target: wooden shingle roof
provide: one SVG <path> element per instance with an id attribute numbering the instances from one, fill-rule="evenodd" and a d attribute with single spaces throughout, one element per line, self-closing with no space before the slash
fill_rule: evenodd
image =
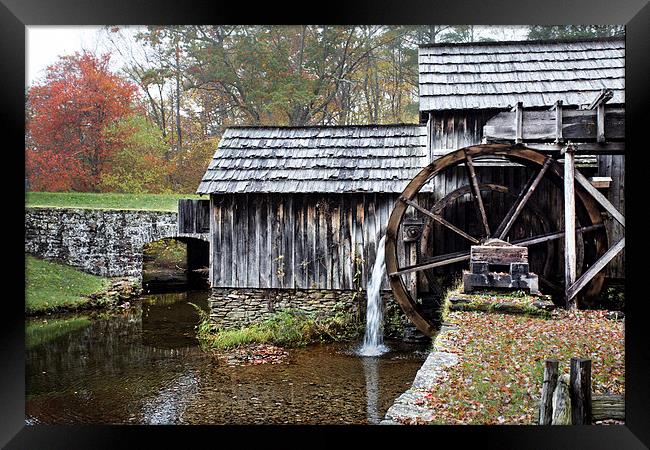
<path id="1" fill-rule="evenodd" d="M 401 193 L 411 178 L 427 164 L 426 127 L 412 124 L 406 125 L 394 125 L 305 127 L 235 127 L 226 130 L 197 190 L 198 194 L 227 193 L 337 193 L 368 192 Z"/>
<path id="2" fill-rule="evenodd" d="M 623 38 L 609 38 L 577 41 L 530 41 L 424 45 L 419 48 L 419 111 L 501 108 L 509 108 L 521 100 L 525 107 L 552 106 L 556 100 L 562 100 L 565 105 L 582 105 L 591 103 L 601 89 L 611 89 L 614 95 L 609 104 L 624 103 L 624 61 L 625 43 Z"/>

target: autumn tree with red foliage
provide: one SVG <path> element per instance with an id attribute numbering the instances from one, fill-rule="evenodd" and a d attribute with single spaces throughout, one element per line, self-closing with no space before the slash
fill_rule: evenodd
<path id="1" fill-rule="evenodd" d="M 113 73 L 109 69 L 110 54 L 98 56 L 85 52 L 60 58 L 58 62 L 49 67 L 44 81 L 31 87 L 27 94 L 27 121 L 26 170 L 31 190 L 54 191 L 95 191 L 99 189 L 102 173 L 109 169 L 108 162 L 120 143 L 112 139 L 106 139 L 105 129 L 136 110 L 136 86 Z"/>

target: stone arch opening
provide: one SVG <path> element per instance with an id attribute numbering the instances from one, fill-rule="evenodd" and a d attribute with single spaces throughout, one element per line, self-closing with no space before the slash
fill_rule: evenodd
<path id="1" fill-rule="evenodd" d="M 143 246 L 142 269 L 142 284 L 145 292 L 166 292 L 193 289 L 207 289 L 209 285 L 208 277 L 209 271 L 209 242 L 201 239 L 188 237 L 168 237 L 149 242 Z"/>

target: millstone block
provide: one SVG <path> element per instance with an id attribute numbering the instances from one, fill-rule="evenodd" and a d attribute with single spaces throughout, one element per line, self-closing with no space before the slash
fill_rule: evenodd
<path id="1" fill-rule="evenodd" d="M 480 288 L 486 289 L 499 288 L 528 291 L 532 294 L 539 294 L 538 279 L 536 274 L 529 272 L 528 255 L 527 247 L 516 246 L 498 239 L 487 240 L 483 245 L 472 246 L 470 253 L 470 271 L 463 271 L 463 284 L 465 293 L 471 292 L 475 289 Z M 509 267 L 508 273 L 503 271 L 503 267 Z"/>

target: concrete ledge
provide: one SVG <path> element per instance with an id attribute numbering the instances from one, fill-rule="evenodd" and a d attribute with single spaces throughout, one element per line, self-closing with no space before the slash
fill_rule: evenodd
<path id="1" fill-rule="evenodd" d="M 437 343 L 438 337 L 442 335 L 450 329 L 444 326 L 435 338 L 434 345 L 434 349 L 429 355 L 417 373 L 411 387 L 396 399 L 394 403 L 388 410 L 384 419 L 379 423 L 382 425 L 400 425 L 404 422 L 413 423 L 430 422 L 433 418 L 433 414 L 425 405 L 425 396 L 426 390 L 434 386 L 443 376 L 448 368 L 458 363 L 459 359 L 456 354 L 437 350 Z"/>

